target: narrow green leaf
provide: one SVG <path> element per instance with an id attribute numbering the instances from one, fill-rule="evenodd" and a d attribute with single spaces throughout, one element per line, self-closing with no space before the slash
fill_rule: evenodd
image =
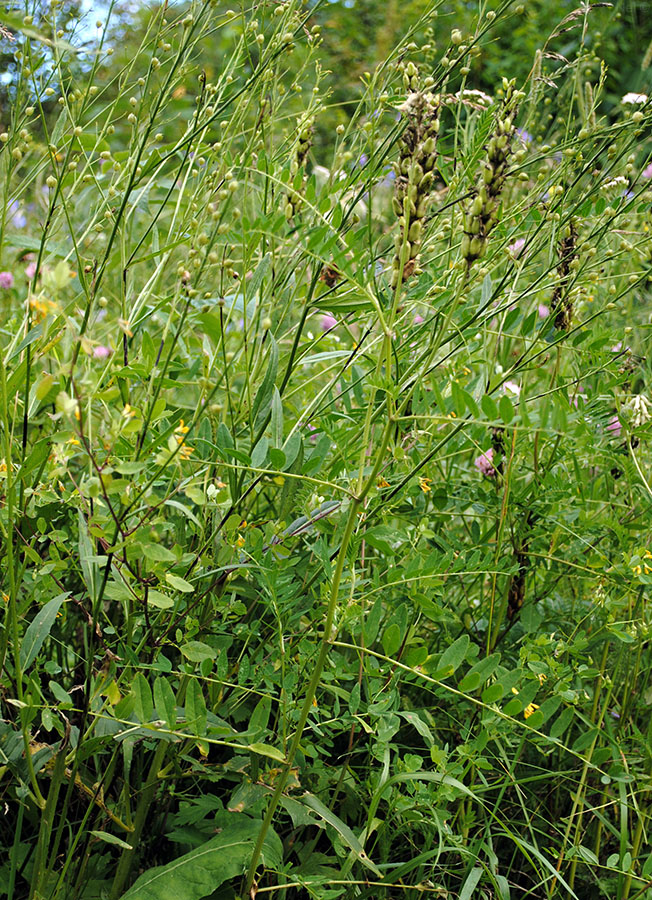
<path id="1" fill-rule="evenodd" d="M 255 742 L 246 746 L 246 748 L 243 748 L 255 753 L 275 760 L 279 762 L 285 762 L 286 760 L 285 755 L 278 748 L 260 743 Z"/>
<path id="2" fill-rule="evenodd" d="M 69 596 L 69 591 L 59 595 L 46 603 L 38 612 L 27 628 L 20 649 L 20 662 L 23 672 L 28 669 L 38 654 L 54 623 L 63 601 Z"/>
<path id="3" fill-rule="evenodd" d="M 271 419 L 271 431 L 272 445 L 276 448 L 280 449 L 283 443 L 283 434 L 284 426 L 282 402 L 278 388 L 274 387 L 272 396 Z"/>
<path id="4" fill-rule="evenodd" d="M 187 686 L 185 707 L 186 713 L 186 723 L 187 727 L 190 732 L 199 736 L 203 736 L 206 732 L 207 718 L 207 710 L 201 685 L 197 678 L 192 678 Z"/>
<path id="5" fill-rule="evenodd" d="M 155 679 L 153 696 L 158 718 L 163 719 L 166 723 L 169 730 L 174 730 L 176 723 L 176 699 L 171 686 L 167 679 L 162 676 L 160 676 Z"/>
<path id="6" fill-rule="evenodd" d="M 97 600 L 97 592 L 99 585 L 99 568 L 96 562 L 90 560 L 95 554 L 88 530 L 88 523 L 80 509 L 78 515 L 78 552 L 84 580 L 89 595 L 92 601 Z"/>
<path id="7" fill-rule="evenodd" d="M 369 869 L 378 877 L 382 877 L 381 872 L 368 857 L 359 841 L 349 827 L 340 819 L 314 795 L 306 792 L 300 799 L 303 803 L 316 812 L 316 814 L 335 829 L 346 844 L 364 866 Z"/>
<path id="8" fill-rule="evenodd" d="M 135 704 L 134 708 L 137 716 L 143 724 L 149 723 L 153 716 L 154 707 L 150 685 L 144 675 L 138 672 L 133 680 L 131 692 L 134 697 Z"/>
<path id="9" fill-rule="evenodd" d="M 491 396 L 486 394 L 481 397 L 480 403 L 483 411 L 489 420 L 496 421 L 499 417 L 497 405 Z"/>
<path id="10" fill-rule="evenodd" d="M 505 424 L 509 424 L 512 420 L 514 416 L 514 412 L 512 404 L 508 396 L 504 395 L 500 398 L 499 405 L 500 417 Z"/>
<path id="11" fill-rule="evenodd" d="M 252 406 L 251 419 L 255 424 L 260 416 L 264 418 L 267 414 L 272 398 L 278 367 L 278 356 L 279 354 L 278 345 L 270 332 L 268 334 L 270 349 L 270 353 L 268 366 L 263 379 L 254 399 Z"/>
<path id="12" fill-rule="evenodd" d="M 474 896 L 474 892 L 479 881 L 482 875 L 483 869 L 479 867 L 472 868 L 463 885 L 459 895 L 459 900 L 470 900 Z"/>
<path id="13" fill-rule="evenodd" d="M 133 846 L 114 835 L 107 832 L 95 830 L 91 830 L 90 834 L 106 843 L 120 847 L 127 850 L 133 850 Z"/>

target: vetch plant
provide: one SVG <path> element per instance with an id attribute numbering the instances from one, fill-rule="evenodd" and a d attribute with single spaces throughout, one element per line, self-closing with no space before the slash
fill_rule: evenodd
<path id="1" fill-rule="evenodd" d="M 649 819 L 650 453 L 650 105 L 635 82 L 625 93 L 621 73 L 600 65 L 600 34 L 631 34 L 601 7 L 561 12 L 548 37 L 532 26 L 538 11 L 507 2 L 478 14 L 439 2 L 400 11 L 391 4 L 361 32 L 361 7 L 287 1 L 231 10 L 213 2 L 103 10 L 96 28 L 59 3 L 6 8 L 2 34 L 8 100 L 0 134 L 0 691 L 1 884 L 9 900 L 68 900 L 230 897 L 391 897 L 429 893 L 465 897 L 647 897 L 652 869 L 645 837 Z M 331 64 L 353 48 L 367 61 L 372 42 L 382 55 L 360 71 Z M 531 65 L 509 56 L 503 34 L 520 39 L 532 43 Z"/>

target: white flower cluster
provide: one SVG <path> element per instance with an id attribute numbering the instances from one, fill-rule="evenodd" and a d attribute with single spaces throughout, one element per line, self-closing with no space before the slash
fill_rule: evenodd
<path id="1" fill-rule="evenodd" d="M 652 406 L 644 395 L 639 394 L 632 397 L 626 404 L 630 417 L 631 426 L 635 428 L 639 427 L 652 419 Z"/>
<path id="2" fill-rule="evenodd" d="M 621 102 L 624 105 L 645 105 L 648 100 L 648 94 L 641 94 L 633 92 L 629 92 L 623 96 Z"/>
<path id="3" fill-rule="evenodd" d="M 462 101 L 462 102 L 466 101 L 471 103 L 475 102 L 489 106 L 494 102 L 493 98 L 481 90 L 473 89 L 465 89 L 452 95 L 452 99 L 456 102 Z"/>

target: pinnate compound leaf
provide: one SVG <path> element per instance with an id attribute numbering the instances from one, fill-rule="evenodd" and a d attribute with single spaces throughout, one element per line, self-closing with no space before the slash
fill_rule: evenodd
<path id="1" fill-rule="evenodd" d="M 241 876 L 250 860 L 255 842 L 262 823 L 236 813 L 229 817 L 227 825 L 214 837 L 194 850 L 165 865 L 152 868 L 141 875 L 130 889 L 122 896 L 122 900 L 201 900 L 211 894 L 226 881 Z M 282 844 L 277 835 L 270 829 L 266 835 L 262 856 L 265 866 L 278 867 L 282 860 Z"/>

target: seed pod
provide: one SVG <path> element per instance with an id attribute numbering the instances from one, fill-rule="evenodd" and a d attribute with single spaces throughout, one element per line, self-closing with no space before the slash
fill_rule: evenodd
<path id="1" fill-rule="evenodd" d="M 469 267 L 486 252 L 488 235 L 498 222 L 499 197 L 504 187 L 511 153 L 511 141 L 514 131 L 514 120 L 519 93 L 514 90 L 514 81 L 503 80 L 504 96 L 502 108 L 497 121 L 494 133 L 487 143 L 487 151 L 482 170 L 471 201 L 468 206 L 464 218 L 464 229 L 468 242 L 462 239 L 462 255 Z"/>
<path id="2" fill-rule="evenodd" d="M 419 79 L 417 67 L 409 61 L 404 68 L 404 84 L 408 96 L 406 102 L 399 108 L 408 121 L 399 145 L 399 158 L 395 165 L 397 174 L 393 209 L 398 218 L 399 231 L 395 245 L 396 254 L 392 264 L 391 286 L 395 288 L 419 271 L 417 256 L 420 248 L 424 221 L 428 207 L 429 193 L 435 177 L 436 159 L 436 139 L 439 129 L 440 97 L 419 89 Z"/>

